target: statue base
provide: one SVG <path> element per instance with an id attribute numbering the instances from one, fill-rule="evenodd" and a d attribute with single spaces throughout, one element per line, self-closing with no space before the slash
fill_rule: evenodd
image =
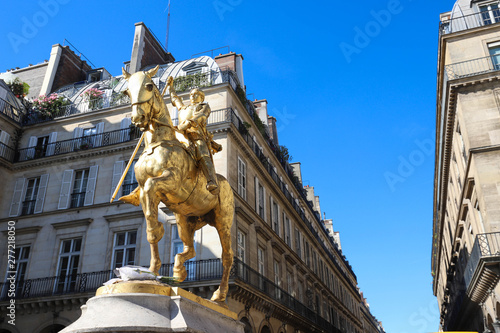
<path id="1" fill-rule="evenodd" d="M 227 332 L 244 333 L 244 324 L 238 321 L 235 313 L 222 306 L 208 300 L 199 297 L 180 288 L 167 286 L 151 281 L 131 281 L 105 286 L 98 289 L 95 296 L 88 300 L 86 304 L 82 306 L 82 316 L 72 324 L 59 333 L 115 332 L 113 333 L 132 332 L 143 332 L 147 333 L 160 332 L 173 332 L 214 333 Z"/>

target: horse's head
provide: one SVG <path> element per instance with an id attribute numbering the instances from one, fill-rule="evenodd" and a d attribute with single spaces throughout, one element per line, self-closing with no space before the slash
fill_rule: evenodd
<path id="1" fill-rule="evenodd" d="M 131 122 L 142 130 L 146 129 L 151 120 L 151 111 L 153 103 L 153 99 L 155 92 L 155 86 L 151 78 L 157 73 L 159 66 L 156 67 L 148 71 L 140 71 L 133 74 L 128 73 L 122 67 L 122 72 L 125 78 L 128 82 L 128 87 L 125 92 L 130 98 L 132 105 L 132 113 Z"/>

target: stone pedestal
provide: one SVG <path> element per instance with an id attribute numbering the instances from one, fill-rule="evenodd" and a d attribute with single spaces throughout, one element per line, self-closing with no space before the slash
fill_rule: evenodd
<path id="1" fill-rule="evenodd" d="M 65 333 L 110 332 L 142 332 L 146 333 L 159 332 L 226 333 L 232 332 L 239 333 L 244 333 L 244 325 L 237 320 L 236 314 L 221 306 L 199 297 L 180 288 L 170 287 L 158 284 L 141 282 L 124 282 L 117 284 L 99 288 L 95 297 L 89 299 L 82 309 L 82 315 L 77 321 L 60 332 Z"/>

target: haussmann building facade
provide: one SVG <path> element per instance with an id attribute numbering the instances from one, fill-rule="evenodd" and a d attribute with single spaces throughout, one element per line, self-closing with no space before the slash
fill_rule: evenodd
<path id="1" fill-rule="evenodd" d="M 437 299 L 440 311 L 440 330 L 448 331 L 500 332 L 500 241 L 500 10 L 498 1 L 480 1 L 458 0 L 451 11 L 441 14 L 439 36 L 436 129 L 436 150 L 432 258 L 433 292 Z"/>

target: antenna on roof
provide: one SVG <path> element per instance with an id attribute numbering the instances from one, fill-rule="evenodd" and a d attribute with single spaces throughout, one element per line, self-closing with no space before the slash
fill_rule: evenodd
<path id="1" fill-rule="evenodd" d="M 165 49 L 168 53 L 168 43 L 169 35 L 170 17 L 170 0 L 169 0 L 168 5 L 169 6 L 165 9 L 168 10 L 167 21 L 166 39 Z"/>

